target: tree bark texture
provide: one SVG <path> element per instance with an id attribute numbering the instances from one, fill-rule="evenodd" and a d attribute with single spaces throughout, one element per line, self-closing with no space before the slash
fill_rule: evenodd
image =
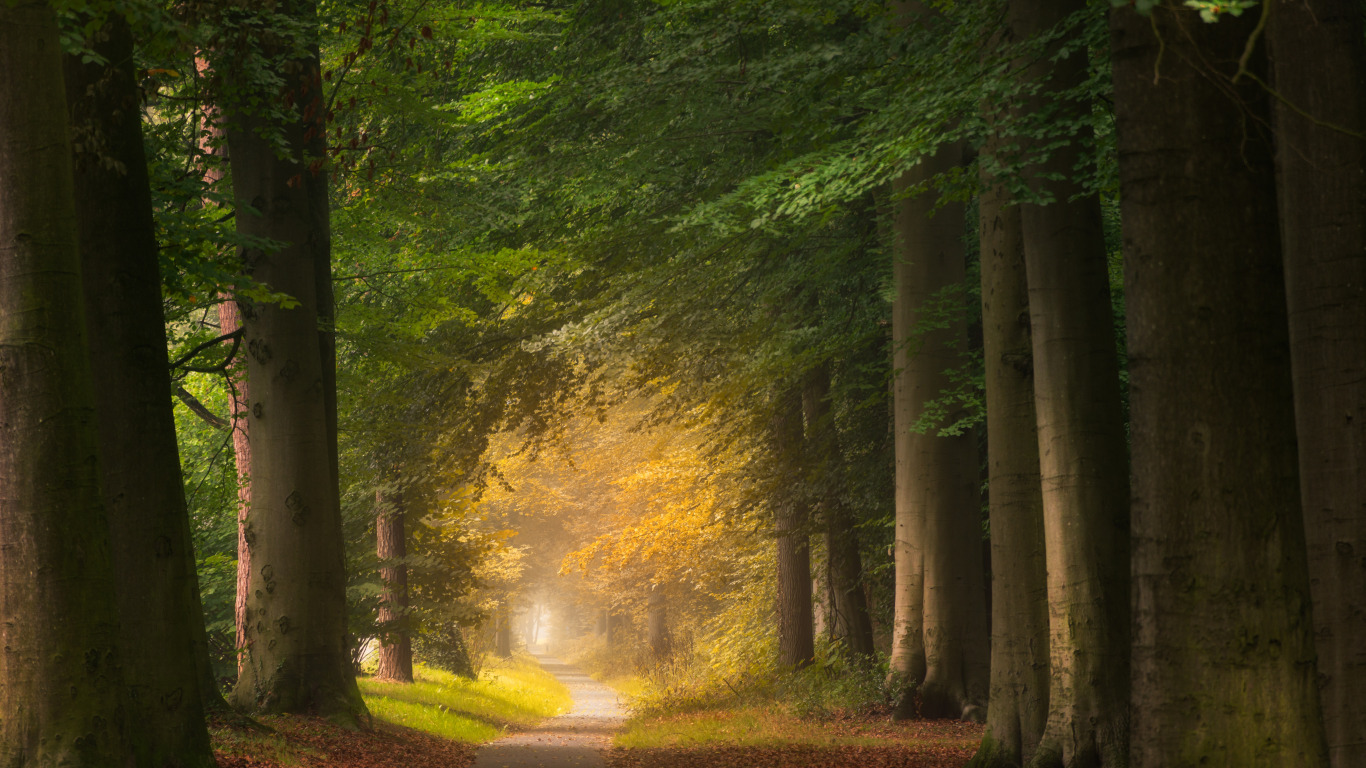
<path id="1" fill-rule="evenodd" d="M 1271 145 L 1265 130 L 1271 119 L 1268 94 L 1249 79 L 1231 81 L 1253 29 L 1255 13 L 1208 24 L 1179 4 L 1163 3 L 1146 19 L 1127 9 L 1114 12 L 1111 22 L 1128 314 L 1133 448 L 1133 671 L 1131 764 L 1136 768 L 1185 765 L 1290 766 L 1314 768 L 1328 764 L 1317 688 L 1303 522 L 1300 507 L 1286 306 Z M 1250 70 L 1265 81 L 1265 60 L 1256 50 L 1247 60 Z"/>
<path id="2" fill-rule="evenodd" d="M 926 192 L 897 202 L 893 220 L 894 298 L 893 311 L 896 453 L 896 591 L 892 667 L 909 684 L 919 683 L 920 714 L 926 717 L 983 718 L 988 690 L 989 651 L 981 541 L 977 448 L 974 435 L 940 436 L 937 425 L 915 431 L 927 403 L 941 396 L 951 386 L 947 372 L 961 366 L 967 342 L 966 323 L 953 294 L 966 281 L 963 239 L 964 207 L 952 201 L 935 210 L 936 196 Z M 898 193 L 955 168 L 962 157 L 962 146 L 952 145 L 927 158 L 893 184 Z M 913 699 L 902 696 L 897 716 L 913 715 Z M 917 677 L 923 652 L 923 678 Z"/>
<path id="3" fill-rule="evenodd" d="M 859 542 L 854 517 L 845 500 L 846 488 L 839 438 L 830 405 L 830 372 L 827 364 L 821 364 L 808 373 L 802 392 L 803 410 L 806 422 L 807 454 L 813 463 L 813 478 L 817 488 L 817 511 L 822 524 L 826 556 L 827 614 L 823 618 L 830 636 L 845 643 L 849 651 L 859 656 L 870 657 L 875 653 L 871 623 L 864 588 Z"/>
<path id="4" fill-rule="evenodd" d="M 101 385 L 95 389 L 103 491 L 115 569 L 123 662 L 134 714 L 151 733 L 142 761 L 155 766 L 216 766 L 204 720 L 204 696 L 218 691 L 201 692 L 201 675 L 208 666 L 208 652 L 176 437 L 151 198 L 142 138 L 140 98 L 134 72 L 132 35 L 125 20 L 112 14 L 89 43 L 108 63 L 84 63 L 75 55 L 65 56 L 65 78 L 74 143 L 74 188 L 92 370 L 100 371 Z"/>
<path id="5" fill-rule="evenodd" d="M 777 572 L 779 663 L 788 667 L 805 667 L 814 660 L 814 632 L 808 523 L 809 509 L 800 487 L 803 477 L 803 428 L 800 390 L 793 388 L 779 393 L 771 425 L 771 435 L 776 472 L 775 505 L 775 529 L 777 537 Z"/>
<path id="6" fill-rule="evenodd" d="M 1366 765 L 1366 708 L 1360 699 L 1366 688 L 1366 139 L 1366 81 L 1366 41 L 1361 4 L 1350 0 L 1280 0 L 1274 4 L 1268 34 L 1276 90 L 1289 104 L 1276 103 L 1280 217 L 1289 313 L 1303 509 L 1305 517 L 1321 701 L 1333 768 Z"/>
<path id="7" fill-rule="evenodd" d="M 0 185 L 0 444 L 0 680 L 0 765 L 34 767 L 131 765 L 148 739 L 128 707 L 121 662 L 114 570 L 100 479 L 96 414 L 84 316 L 71 159 L 57 18 L 49 3 L 0 4 Z"/>
<path id="8" fill-rule="evenodd" d="M 378 617 L 382 634 L 376 679 L 408 683 L 413 682 L 413 666 L 411 637 L 405 626 L 393 626 L 404 618 L 408 604 L 407 569 L 402 560 L 406 555 L 405 529 L 401 499 L 397 492 L 390 492 L 387 498 L 383 491 L 378 491 L 376 501 L 381 511 L 376 521 L 377 555 L 381 562 L 380 575 L 385 591 L 380 602 Z"/>
<path id="9" fill-rule="evenodd" d="M 1030 314 L 1020 205 L 1011 205 L 1006 187 L 984 173 L 980 204 L 981 291 L 988 440 L 990 537 L 992 573 L 991 678 L 987 727 L 981 747 L 971 764 L 975 768 L 1001 768 L 1024 765 L 1033 755 L 1043 735 L 1048 716 L 1050 683 L 1049 616 L 1045 537 L 1039 463 Z M 989 138 L 984 155 L 994 151 L 999 139 Z"/>
<path id="10" fill-rule="evenodd" d="M 322 89 L 316 56 L 304 56 L 281 64 L 285 93 L 256 93 L 261 103 L 299 104 L 306 117 L 277 124 L 234 103 L 224 108 L 239 232 L 285 244 L 274 252 L 248 248 L 243 254 L 245 268 L 259 282 L 300 302 L 288 309 L 276 304 L 242 305 L 248 379 L 251 383 L 250 415 L 252 500 L 243 535 L 251 554 L 246 606 L 243 612 L 245 651 L 233 700 L 240 707 L 263 712 L 308 712 L 360 719 L 366 715 L 352 672 L 346 623 L 344 555 L 337 484 L 334 431 L 329 428 L 329 382 L 319 338 L 318 261 L 330 263 L 325 213 L 318 210 L 315 184 L 326 184 L 324 173 L 305 149 L 322 128 Z M 265 133 L 282 135 L 290 156 L 279 158 Z M 314 19 L 312 3 L 298 2 L 289 8 L 298 18 Z M 264 52 L 278 59 L 284 46 L 266 42 Z"/>
<path id="11" fill-rule="evenodd" d="M 1020 204 L 1029 293 L 1038 440 L 1049 582 L 1051 683 L 1049 719 L 1034 765 L 1123 766 L 1128 756 L 1129 624 L 1129 509 L 1128 460 L 1106 253 L 1099 201 L 1073 179 L 1088 164 L 1082 150 L 1091 140 L 1089 129 L 1079 127 L 1064 145 L 1029 134 L 1015 138 L 1022 154 L 1035 160 L 1023 172 L 1034 200 Z M 1024 101 L 1028 114 L 1084 125 L 1092 104 L 1063 95 L 1086 81 L 1088 65 L 1084 47 L 1064 58 L 1056 58 L 1065 41 L 1059 38 L 1029 60 L 1022 77 L 1039 85 L 1038 94 Z M 1009 22 L 1013 39 L 1026 41 L 1050 30 L 1086 5 L 1085 1 L 1010 0 Z"/>

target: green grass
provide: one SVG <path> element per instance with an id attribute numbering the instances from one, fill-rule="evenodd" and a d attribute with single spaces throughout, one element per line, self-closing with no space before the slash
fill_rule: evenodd
<path id="1" fill-rule="evenodd" d="M 530 726 L 545 718 L 567 712 L 573 703 L 568 691 L 528 655 L 519 655 L 510 660 L 491 659 L 485 664 L 480 679 L 473 681 L 419 665 L 415 666 L 415 682 L 411 684 L 387 683 L 363 677 L 358 681 L 366 703 L 375 718 L 464 743 L 482 743 L 499 737 L 509 728 Z"/>

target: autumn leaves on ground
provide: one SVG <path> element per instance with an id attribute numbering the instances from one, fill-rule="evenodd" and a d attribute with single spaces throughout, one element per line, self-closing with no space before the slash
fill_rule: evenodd
<path id="1" fill-rule="evenodd" d="M 363 678 L 360 682 L 371 710 L 376 713 L 368 728 L 352 729 L 316 717 L 266 716 L 253 721 L 239 717 L 223 718 L 211 724 L 214 749 L 220 768 L 463 768 L 473 763 L 479 742 L 538 726 L 532 711 L 539 705 L 543 714 L 567 711 L 565 689 L 521 653 L 514 659 L 488 670 L 484 680 L 471 681 L 419 666 L 416 683 L 404 688 Z M 615 736 L 612 747 L 604 755 L 607 768 L 675 768 L 723 766 L 742 768 L 781 768 L 789 766 L 956 768 L 965 764 L 981 739 L 982 726 L 960 721 L 924 720 L 893 722 L 887 711 L 796 713 L 790 702 L 737 700 L 688 711 L 635 713 Z M 519 708 L 511 702 L 536 696 L 538 703 Z M 471 732 L 461 727 L 472 723 L 485 729 Z M 543 765 L 554 768 L 554 755 L 549 753 Z"/>

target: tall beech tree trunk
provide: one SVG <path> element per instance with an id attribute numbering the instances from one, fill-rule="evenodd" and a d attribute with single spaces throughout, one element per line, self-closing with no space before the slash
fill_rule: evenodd
<path id="1" fill-rule="evenodd" d="M 863 572 L 855 523 L 844 497 L 846 489 L 839 442 L 830 406 L 830 376 L 828 364 L 821 364 L 809 372 L 803 388 L 802 401 L 807 428 L 807 453 L 813 461 L 819 494 L 818 511 L 823 523 L 826 554 L 827 614 L 824 618 L 831 636 L 846 643 L 849 650 L 859 656 L 870 657 L 875 653 L 871 622 L 863 586 Z"/>
<path id="2" fill-rule="evenodd" d="M 102 493 L 92 375 L 84 317 L 72 169 L 57 17 L 50 4 L 28 2 L 16 5 L 0 3 L 0 171 L 0 617 L 0 765 L 42 768 L 128 766 L 151 745 L 140 718 L 129 715 L 121 663 L 114 569 Z"/>
<path id="3" fill-rule="evenodd" d="M 981 286 L 988 448 L 992 580 L 991 681 L 986 733 L 972 768 L 1000 768 L 1023 765 L 1034 753 L 1044 733 L 1049 709 L 1050 666 L 1048 584 L 1035 403 L 1033 352 L 1021 212 L 1004 187 L 985 172 L 979 201 Z M 1001 140 L 990 137 L 982 155 L 991 156 Z"/>
<path id="4" fill-rule="evenodd" d="M 1281 233 L 1284 253 L 1299 441 L 1299 465 L 1306 528 L 1321 699 L 1332 765 L 1337 768 L 1366 765 L 1366 708 L 1360 700 L 1366 686 L 1366 568 L 1361 567 L 1366 554 L 1366 170 L 1366 82 L 1366 35 L 1361 4 L 1352 0 L 1276 1 L 1268 30 L 1277 91 L 1295 108 L 1277 103 L 1276 115 Z"/>
<path id="5" fill-rule="evenodd" d="M 318 289 L 319 261 L 330 264 L 325 212 L 319 212 L 315 184 L 326 184 L 320 158 L 309 157 L 306 149 L 323 128 L 321 80 L 315 53 L 283 63 L 281 45 L 262 45 L 270 65 L 294 73 L 284 79 L 286 92 L 254 94 L 263 104 L 298 104 L 306 117 L 276 124 L 233 103 L 224 108 L 239 232 L 285 244 L 278 251 L 244 250 L 244 266 L 257 281 L 300 302 L 289 310 L 273 303 L 242 306 L 251 393 L 249 421 L 252 501 L 243 536 L 251 552 L 247 602 L 243 612 L 245 651 L 233 702 L 246 709 L 271 712 L 310 712 L 360 720 L 366 714 L 352 673 L 346 627 L 345 578 L 335 452 L 335 430 L 330 427 L 329 383 L 319 332 L 320 300 Z M 293 2 L 285 9 L 298 19 L 316 18 L 310 2 Z M 289 157 L 278 157 L 268 136 L 282 134 Z"/>
<path id="6" fill-rule="evenodd" d="M 951 386 L 947 371 L 960 367 L 967 342 L 965 319 L 953 308 L 954 288 L 964 284 L 963 204 L 950 201 L 934 212 L 935 195 L 921 194 L 897 202 L 893 222 L 894 299 L 893 320 L 896 451 L 896 592 L 892 668 L 917 690 L 922 716 L 983 719 L 988 689 L 989 640 L 987 630 L 979 510 L 977 445 L 973 435 L 940 436 L 937 423 L 928 429 L 914 429 L 929 403 Z M 963 148 L 955 143 L 926 158 L 893 184 L 899 194 L 959 165 Z M 898 718 L 914 715 L 914 699 L 904 694 L 897 708 Z M 950 320 L 937 322 L 946 311 Z"/>
<path id="7" fill-rule="evenodd" d="M 380 576 L 386 591 L 381 598 L 378 615 L 382 631 L 377 679 L 407 683 L 413 682 L 413 666 L 411 637 L 407 629 L 392 626 L 403 618 L 408 606 L 407 569 L 402 560 L 406 555 L 406 538 L 401 494 L 395 491 L 387 495 L 382 491 L 376 491 L 377 505 L 381 511 L 376 521 L 377 555 L 381 562 Z"/>
<path id="8" fill-rule="evenodd" d="M 1249 79 L 1231 82 L 1257 20 L 1254 13 L 1206 25 L 1194 10 L 1164 2 L 1147 19 L 1126 8 L 1111 16 L 1132 392 L 1134 634 L 1131 766 L 1213 765 L 1314 768 L 1328 764 L 1317 688 L 1303 522 L 1300 507 L 1286 306 L 1271 147 L 1264 130 L 1271 118 L 1268 94 Z M 1249 70 L 1266 80 L 1264 57 L 1256 50 L 1246 59 Z"/>
<path id="9" fill-rule="evenodd" d="M 133 698 L 133 712 L 151 735 L 141 761 L 158 766 L 216 766 L 204 721 L 204 695 L 218 697 L 216 688 L 201 693 L 201 676 L 208 668 L 208 654 L 173 416 L 157 250 L 141 125 L 140 95 L 134 75 L 133 42 L 127 22 L 112 14 L 89 43 L 108 63 L 86 63 L 69 54 L 64 63 L 71 123 L 76 142 L 74 188 L 92 370 L 100 371 L 101 385 L 95 389 L 105 510 L 108 517 L 115 571 L 124 669 Z"/>
<path id="10" fill-rule="evenodd" d="M 1051 680 L 1049 720 L 1033 765 L 1120 766 L 1128 760 L 1129 626 L 1129 508 L 1128 461 L 1104 239 L 1099 201 L 1072 178 L 1086 165 L 1082 146 L 1090 142 L 1090 130 L 1080 129 L 1065 146 L 1053 146 L 1054 139 L 1017 136 L 1022 154 L 1046 158 L 1024 169 L 1025 179 L 1038 202 L 1021 202 L 1020 211 L 1028 281 L 1040 464 L 1049 581 Z M 1033 55 L 1022 76 L 1041 85 L 1040 92 L 1023 106 L 1034 114 L 1083 123 L 1091 109 L 1090 101 L 1065 99 L 1061 94 L 1082 84 L 1088 75 L 1085 47 L 1074 47 L 1072 55 L 1054 60 L 1064 40 L 1055 40 L 1044 55 Z M 1023 42 L 1044 33 L 1086 5 L 1085 1 L 1009 0 L 1009 21 L 1013 38 Z"/>
<path id="11" fill-rule="evenodd" d="M 809 510 L 800 486 L 803 478 L 803 434 L 801 391 L 794 387 L 779 393 L 771 423 L 771 436 L 777 481 L 775 500 L 775 529 L 777 537 L 777 575 L 779 663 L 785 666 L 802 668 L 814 660 L 814 628 L 808 524 Z"/>

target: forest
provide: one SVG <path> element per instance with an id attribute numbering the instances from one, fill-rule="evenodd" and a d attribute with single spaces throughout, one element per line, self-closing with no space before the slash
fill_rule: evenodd
<path id="1" fill-rule="evenodd" d="M 480 715 L 480 737 L 443 736 L 403 714 L 422 695 L 490 697 L 565 660 L 616 689 L 630 717 L 601 758 L 614 768 L 685 765 L 1030 768 L 1362 768 L 1366 761 L 1366 228 L 1366 5 L 1346 0 L 0 0 L 0 768 L 462 767 L 477 759 L 474 746 L 560 714 L 558 692 L 519 715 Z M 771 741 L 648 741 L 710 717 Z M 298 735 L 303 757 L 270 757 Z"/>

